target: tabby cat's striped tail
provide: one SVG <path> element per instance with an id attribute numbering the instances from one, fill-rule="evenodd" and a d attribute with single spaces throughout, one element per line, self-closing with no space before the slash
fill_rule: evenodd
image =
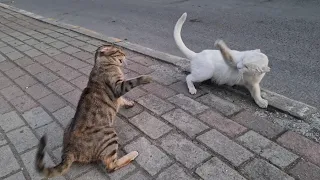
<path id="1" fill-rule="evenodd" d="M 47 142 L 46 141 L 46 136 L 43 136 L 40 140 L 39 146 L 38 149 L 36 156 L 36 170 L 40 173 L 47 177 L 47 178 L 51 178 L 55 176 L 61 175 L 67 172 L 72 164 L 74 160 L 74 159 L 73 155 L 71 155 L 67 154 L 62 157 L 62 162 L 54 167 L 49 167 L 51 168 L 45 167 L 43 160 L 45 155 L 45 151 L 44 150 Z"/>

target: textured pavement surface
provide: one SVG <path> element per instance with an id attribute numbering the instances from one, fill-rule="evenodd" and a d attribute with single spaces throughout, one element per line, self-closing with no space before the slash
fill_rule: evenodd
<path id="1" fill-rule="evenodd" d="M 217 88 L 211 89 L 205 85 L 200 86 L 197 95 L 192 96 L 188 93 L 184 80 L 185 74 L 175 67 L 130 51 L 126 51 L 129 61 L 124 70 L 127 78 L 143 74 L 150 74 L 156 82 L 132 90 L 127 96 L 137 102 L 133 109 L 121 110 L 116 121 L 121 147 L 120 155 L 133 150 L 139 151 L 140 155 L 133 163 L 111 174 L 106 173 L 102 164 L 92 164 L 86 165 L 74 164 L 66 175 L 55 178 L 62 180 L 112 179 L 142 180 L 146 179 L 171 180 L 179 179 L 188 180 L 200 179 L 207 180 L 231 180 L 254 179 L 291 180 L 295 179 L 308 180 L 320 180 L 320 144 L 316 142 L 320 127 L 319 121 L 303 122 L 276 111 L 258 110 L 252 101 L 231 94 L 226 90 Z M 76 105 L 82 89 L 86 86 L 88 75 L 93 65 L 93 52 L 104 42 L 29 18 L 9 10 L 0 8 L 0 168 L 0 179 L 8 180 L 43 179 L 35 172 L 34 161 L 38 140 L 44 133 L 48 134 L 48 144 L 46 158 L 46 165 L 57 164 L 60 160 L 63 129 L 74 115 Z"/>
<path id="2" fill-rule="evenodd" d="M 238 0 L 138 0 L 131 1 L 123 0 L 37 0 L 0 0 L 1 2 L 47 17 L 88 28 L 109 36 L 124 39 L 137 44 L 174 55 L 183 56 L 176 46 L 173 39 L 173 29 L 176 22 L 183 12 L 188 12 L 188 17 L 182 31 L 182 36 L 187 46 L 196 51 L 213 48 L 214 41 L 218 38 L 223 38 L 231 48 L 243 50 L 260 48 L 262 52 L 266 53 L 270 60 L 271 72 L 267 74 L 262 83 L 262 87 L 291 98 L 320 108 L 320 61 L 320 46 L 319 42 L 320 36 L 320 1 L 316 0 Z"/>

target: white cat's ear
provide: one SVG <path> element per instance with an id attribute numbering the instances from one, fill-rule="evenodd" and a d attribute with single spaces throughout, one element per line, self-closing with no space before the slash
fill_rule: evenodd
<path id="1" fill-rule="evenodd" d="M 253 51 L 258 52 L 262 53 L 261 52 L 261 50 L 260 49 L 256 49 Z"/>

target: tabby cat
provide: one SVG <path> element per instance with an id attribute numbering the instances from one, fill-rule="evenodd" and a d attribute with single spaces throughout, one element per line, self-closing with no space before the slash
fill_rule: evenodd
<path id="1" fill-rule="evenodd" d="M 37 171 L 47 177 L 52 177 L 66 173 L 69 169 L 73 162 L 88 163 L 101 160 L 106 166 L 106 170 L 111 172 L 120 168 L 128 164 L 138 156 L 138 151 L 133 151 L 120 158 L 117 157 L 118 143 L 118 138 L 113 125 L 117 113 L 120 107 L 123 106 L 128 108 L 134 105 L 133 101 L 126 100 L 122 96 L 133 88 L 142 84 L 150 83 L 153 79 L 149 76 L 140 76 L 129 80 L 125 80 L 122 70 L 122 66 L 126 56 L 122 50 L 111 45 L 105 45 L 98 48 L 95 53 L 95 59 L 94 66 L 90 74 L 87 86 L 83 91 L 79 100 L 75 115 L 66 129 L 65 129 L 63 141 L 62 160 L 60 164 L 50 168 L 46 167 L 43 161 L 45 153 L 46 139 L 46 135 L 41 138 L 36 156 L 36 167 Z"/>

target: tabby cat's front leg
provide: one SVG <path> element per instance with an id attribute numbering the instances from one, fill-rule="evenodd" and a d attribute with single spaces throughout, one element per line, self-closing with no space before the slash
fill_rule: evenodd
<path id="1" fill-rule="evenodd" d="M 134 101 L 126 99 L 127 98 L 121 97 L 120 98 L 120 106 L 124 107 L 125 108 L 130 108 L 134 106 Z"/>
<path id="2" fill-rule="evenodd" d="M 128 80 L 120 81 L 116 84 L 115 90 L 115 94 L 118 98 L 122 96 L 126 93 L 130 91 L 132 89 L 138 86 L 143 84 L 147 84 L 152 82 L 152 78 L 151 76 L 147 76 L 143 75 L 144 76 L 141 76 L 134 78 Z"/>

